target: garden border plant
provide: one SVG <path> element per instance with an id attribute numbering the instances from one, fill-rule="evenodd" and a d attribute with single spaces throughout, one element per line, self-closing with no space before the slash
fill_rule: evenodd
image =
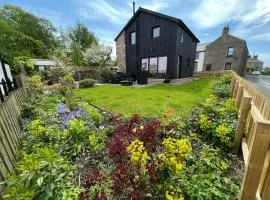
<path id="1" fill-rule="evenodd" d="M 226 87 L 219 82 L 215 85 L 214 95 L 207 99 L 192 111 L 190 118 L 185 121 L 184 125 L 172 116 L 173 110 L 168 110 L 161 119 L 145 119 L 135 114 L 127 119 L 121 116 L 108 114 L 111 110 L 104 112 L 93 107 L 81 99 L 74 97 L 68 85 L 64 93 L 57 91 L 51 94 L 36 95 L 23 106 L 23 131 L 21 135 L 23 143 L 23 148 L 19 154 L 20 160 L 17 165 L 18 175 L 13 175 L 5 182 L 4 199 L 76 199 L 85 200 L 94 199 L 98 200 L 109 199 L 166 199 L 170 200 L 199 199 L 236 199 L 240 188 L 240 179 L 237 175 L 241 161 L 226 152 L 230 147 L 234 129 L 234 123 L 237 118 L 235 102 L 228 98 Z M 221 79 L 229 85 L 229 76 Z"/>

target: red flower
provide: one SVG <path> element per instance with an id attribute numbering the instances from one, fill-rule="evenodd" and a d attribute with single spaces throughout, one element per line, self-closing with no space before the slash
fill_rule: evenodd
<path id="1" fill-rule="evenodd" d="M 85 183 L 84 187 L 86 188 L 90 188 L 90 187 L 95 185 L 96 184 L 101 184 L 104 179 L 104 177 L 102 173 L 97 169 L 92 170 L 88 175 L 87 175 L 85 179 Z"/>

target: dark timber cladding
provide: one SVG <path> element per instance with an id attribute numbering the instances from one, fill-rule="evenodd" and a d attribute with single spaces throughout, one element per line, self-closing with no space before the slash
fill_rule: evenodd
<path id="1" fill-rule="evenodd" d="M 197 38 L 180 19 L 175 18 L 141 8 L 140 7 L 127 24 L 115 39 L 116 42 L 121 34 L 125 33 L 126 71 L 129 73 L 133 73 L 137 75 L 141 75 L 142 59 L 150 60 L 151 58 L 162 57 L 167 61 L 166 77 L 171 79 L 192 76 L 194 70 L 194 66 L 197 42 L 200 42 Z M 153 37 L 153 29 L 159 27 L 159 33 L 158 37 Z M 135 44 L 130 43 L 133 31 L 136 35 L 136 40 Z M 161 61 L 157 58 L 157 63 Z M 149 60 L 148 65 L 151 64 Z"/>

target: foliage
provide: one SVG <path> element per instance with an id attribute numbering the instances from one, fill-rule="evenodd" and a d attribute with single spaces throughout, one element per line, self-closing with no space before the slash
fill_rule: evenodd
<path id="1" fill-rule="evenodd" d="M 246 72 L 251 73 L 254 71 L 256 71 L 256 68 L 253 66 L 246 66 L 245 70 L 246 68 Z"/>
<path id="2" fill-rule="evenodd" d="M 103 67 L 99 69 L 98 72 L 100 78 L 102 82 L 107 83 L 109 83 L 111 79 L 112 73 L 112 72 L 109 68 L 105 67 Z"/>
<path id="3" fill-rule="evenodd" d="M 64 85 L 66 84 L 70 84 L 74 83 L 74 81 L 73 76 L 71 72 L 68 73 L 64 76 L 60 78 L 60 82 Z"/>
<path id="4" fill-rule="evenodd" d="M 42 94 L 43 83 L 41 79 L 41 76 L 37 75 L 35 75 L 31 77 L 26 77 L 25 80 L 25 87 L 27 92 L 30 97 L 34 97 L 38 95 Z"/>
<path id="5" fill-rule="evenodd" d="M 93 120 L 96 125 L 99 125 L 102 121 L 103 120 L 101 115 L 98 110 L 92 107 L 86 102 L 81 102 L 80 101 L 79 106 L 82 108 L 86 111 L 90 119 Z"/>
<path id="6" fill-rule="evenodd" d="M 94 86 L 96 82 L 95 80 L 91 79 L 85 79 L 80 81 L 79 82 L 79 88 L 85 88 L 94 87 Z"/>
<path id="7" fill-rule="evenodd" d="M 213 93 L 217 96 L 223 98 L 228 98 L 230 96 L 231 90 L 231 82 L 232 76 L 230 75 L 224 75 L 224 76 L 220 78 L 217 82 L 214 87 L 214 91 Z"/>
<path id="8" fill-rule="evenodd" d="M 67 75 L 67 70 L 64 69 L 66 68 L 60 67 L 55 67 L 51 68 L 47 69 L 49 70 L 44 70 L 42 76 L 43 74 L 43 79 L 50 85 L 55 84 L 53 83 L 58 83 L 61 79 L 63 77 Z"/>
<path id="9" fill-rule="evenodd" d="M 131 142 L 131 143 L 127 148 L 128 153 L 130 153 L 131 154 L 130 159 L 131 163 L 136 165 L 140 165 L 141 167 L 141 169 L 145 169 L 147 162 L 148 158 L 148 154 L 143 144 L 144 143 L 137 139 L 136 139 Z"/>
<path id="10" fill-rule="evenodd" d="M 189 140 L 187 139 L 175 139 L 168 137 L 170 138 L 167 138 L 162 142 L 164 150 L 160 155 L 161 157 L 161 159 L 164 163 L 164 167 L 176 174 L 180 174 L 181 170 L 185 167 L 185 163 L 184 159 L 189 155 L 192 150 L 192 148 Z"/>
<path id="11" fill-rule="evenodd" d="M 83 53 L 86 49 L 91 47 L 92 44 L 97 44 L 97 39 L 94 35 L 94 34 L 88 31 L 87 27 L 79 22 L 77 22 L 77 23 L 70 33 L 69 32 L 69 37 L 71 40 L 71 60 L 73 64 L 77 66 L 81 66 L 83 63 Z"/>
<path id="12" fill-rule="evenodd" d="M 262 74 L 265 75 L 270 75 L 270 67 L 267 67 L 263 68 Z"/>
<path id="13" fill-rule="evenodd" d="M 54 48 L 57 47 L 59 42 L 55 36 L 56 30 L 51 23 L 47 20 L 43 18 L 39 18 L 30 13 L 27 12 L 18 7 L 10 5 L 5 5 L 0 8 L 0 42 L 1 44 L 0 49 L 0 53 L 13 67 L 13 62 L 15 57 L 23 56 L 34 57 L 48 57 Z"/>
<path id="14" fill-rule="evenodd" d="M 14 176 L 10 177 L 6 183 L 5 195 L 2 197 L 5 199 L 58 199 L 63 199 L 63 195 L 69 193 L 76 188 L 76 186 L 73 178 L 75 169 L 70 163 L 66 161 L 53 150 L 49 148 L 35 148 L 32 154 L 27 154 L 23 151 L 23 156 L 17 167 L 17 169 L 20 175 L 19 177 Z"/>
<path id="15" fill-rule="evenodd" d="M 110 59 L 110 55 L 112 51 L 112 48 L 108 46 L 105 46 L 101 44 L 97 44 L 93 43 L 94 44 L 91 44 L 90 48 L 86 49 L 84 53 L 83 52 L 84 61 L 89 65 L 100 66 L 104 66 L 105 63 Z"/>
<path id="16" fill-rule="evenodd" d="M 184 169 L 180 177 L 176 177 L 174 181 L 175 187 L 181 187 L 186 199 L 206 199 L 204 200 L 219 199 L 221 200 L 226 199 L 234 199 L 237 195 L 239 191 L 239 186 L 232 178 L 224 176 L 230 166 L 228 161 L 221 158 L 219 155 L 218 151 L 206 146 L 200 153 L 198 160 L 194 161 L 198 164 L 194 164 Z"/>
<path id="17" fill-rule="evenodd" d="M 34 69 L 34 65 L 31 58 L 30 57 L 22 56 L 18 56 L 20 57 L 15 57 L 13 63 L 12 67 L 12 71 L 16 74 L 19 74 L 20 72 L 23 67 L 26 72 L 26 74 L 31 75 Z"/>

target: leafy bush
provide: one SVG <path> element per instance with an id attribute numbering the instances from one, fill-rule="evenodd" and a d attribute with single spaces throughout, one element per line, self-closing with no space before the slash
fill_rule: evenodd
<path id="1" fill-rule="evenodd" d="M 67 75 L 67 71 L 62 67 L 54 67 L 47 70 L 44 70 L 43 72 L 43 76 L 44 80 L 46 80 L 49 85 L 53 85 L 52 84 L 60 82 L 61 78 Z"/>
<path id="2" fill-rule="evenodd" d="M 105 67 L 101 67 L 98 72 L 100 78 L 102 82 L 107 83 L 109 83 L 111 79 L 112 75 L 112 72 L 109 68 Z"/>
<path id="3" fill-rule="evenodd" d="M 86 79 L 79 81 L 79 88 L 86 88 L 93 87 L 95 85 L 96 81 L 92 79 Z"/>
<path id="4" fill-rule="evenodd" d="M 217 96 L 223 98 L 229 98 L 231 93 L 231 84 L 232 76 L 230 75 L 225 75 L 223 76 L 219 79 L 219 80 L 214 86 L 214 91 L 213 93 Z"/>
<path id="5" fill-rule="evenodd" d="M 21 176 L 11 176 L 5 184 L 6 185 L 3 198 L 8 200 L 19 199 L 63 199 L 63 195 L 67 196 L 67 193 L 73 193 L 78 189 L 75 184 L 73 176 L 74 176 L 75 168 L 70 163 L 66 161 L 60 156 L 52 149 L 48 148 L 37 148 L 30 154 L 26 154 L 24 151 L 22 158 L 17 167 L 18 172 Z"/>
<path id="6" fill-rule="evenodd" d="M 234 199 L 237 195 L 239 191 L 239 184 L 236 184 L 234 180 L 229 177 L 225 177 L 230 165 L 228 161 L 220 158 L 218 151 L 206 146 L 200 153 L 198 160 L 194 160 L 195 164 L 189 166 L 184 169 L 180 177 L 176 177 L 176 180 L 174 180 L 175 187 L 181 188 L 184 194 L 185 198 L 190 199 L 199 199 L 210 200 L 214 199 L 221 200 L 228 199 L 226 200 Z"/>
<path id="7" fill-rule="evenodd" d="M 36 75 L 35 75 L 31 77 L 26 77 L 25 80 L 25 87 L 27 92 L 30 97 L 34 97 L 38 95 L 42 94 L 43 83 L 41 77 L 42 76 Z"/>

